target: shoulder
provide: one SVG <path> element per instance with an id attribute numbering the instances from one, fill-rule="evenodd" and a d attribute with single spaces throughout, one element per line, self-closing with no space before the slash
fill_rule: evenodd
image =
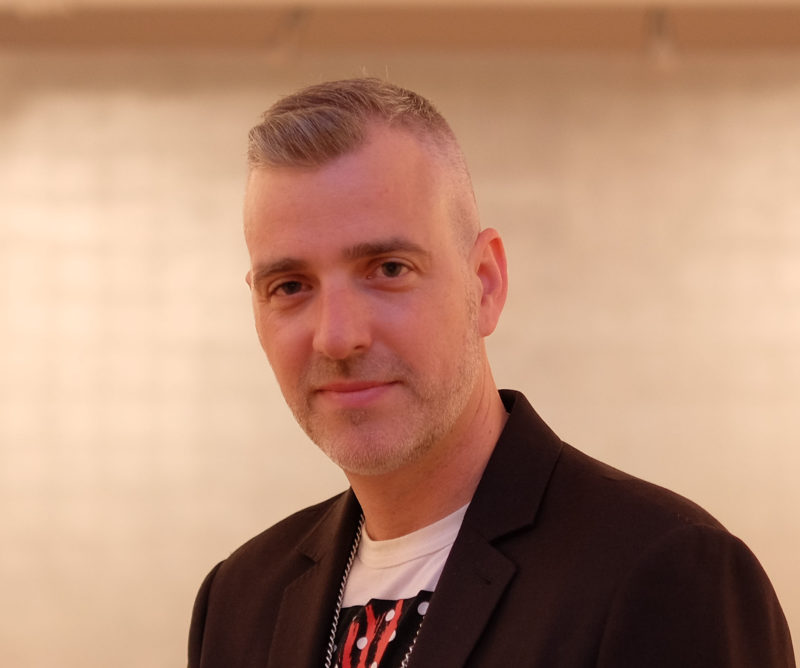
<path id="1" fill-rule="evenodd" d="M 222 571 L 242 568 L 250 564 L 262 569 L 265 562 L 273 564 L 286 559 L 304 540 L 326 517 L 334 507 L 347 494 L 344 492 L 326 500 L 295 512 L 248 540 L 232 552 L 228 558 L 222 562 Z"/>
<path id="2" fill-rule="evenodd" d="M 743 542 L 722 528 L 714 528 L 704 524 L 684 524 L 654 539 L 619 581 L 612 596 L 599 653 L 598 666 L 638 665 L 659 666 L 794 666 L 793 651 L 787 622 L 769 579 L 755 556 Z"/>
<path id="3" fill-rule="evenodd" d="M 189 666 L 199 666 L 202 653 L 208 665 L 235 665 L 234 657 L 247 654 L 251 649 L 251 638 L 258 638 L 257 645 L 262 648 L 271 635 L 264 632 L 274 627 L 279 606 L 286 585 L 308 570 L 315 560 L 314 546 L 326 542 L 338 530 L 341 517 L 339 511 L 348 507 L 349 493 L 345 493 L 294 513 L 246 542 L 213 568 L 201 585 L 194 604 L 190 629 Z"/>
<path id="4" fill-rule="evenodd" d="M 543 654 L 563 657 L 563 652 L 598 658 L 597 666 L 643 665 L 652 666 L 718 666 L 793 665 L 786 621 L 766 573 L 750 550 L 705 509 L 677 493 L 618 470 L 562 442 L 518 395 L 507 431 L 499 444 L 477 498 L 480 507 L 471 517 L 476 532 L 489 539 L 515 570 L 514 582 L 506 592 L 508 610 L 531 611 L 538 624 L 535 633 L 522 621 L 524 634 L 538 638 Z M 552 639 L 563 638 L 563 628 L 579 628 L 568 649 Z M 726 660 L 732 651 L 738 660 Z"/>
<path id="5" fill-rule="evenodd" d="M 347 493 L 337 496 L 294 513 L 244 543 L 213 568 L 201 586 L 199 598 L 208 601 L 218 600 L 223 597 L 232 600 L 247 601 L 257 588 L 263 592 L 281 589 L 286 583 L 308 568 L 313 561 L 313 555 L 306 554 L 302 548 L 311 534 L 325 526 L 330 515 Z"/>
<path id="6" fill-rule="evenodd" d="M 580 530 L 582 535 L 590 535 L 597 531 L 606 532 L 611 540 L 617 532 L 630 538 L 635 534 L 655 536 L 674 527 L 685 525 L 700 525 L 721 528 L 721 524 L 700 506 L 676 493 L 623 472 L 593 458 L 562 441 L 544 422 L 520 393 L 503 392 L 503 397 L 510 414 L 508 422 L 491 458 L 478 493 L 489 509 L 503 508 L 506 516 L 515 515 L 515 523 L 534 522 L 541 528 L 551 521 L 566 531 Z M 481 518 L 483 525 L 498 521 L 488 511 Z"/>
<path id="7" fill-rule="evenodd" d="M 626 531 L 641 530 L 658 534 L 684 526 L 700 526 L 722 530 L 722 524 L 698 504 L 672 491 L 619 470 L 595 459 L 564 443 L 550 482 L 550 494 L 556 501 L 569 498 L 568 506 L 587 514 L 589 521 L 598 522 L 607 528 L 616 523 L 621 524 Z"/>
<path id="8" fill-rule="evenodd" d="M 573 555 L 574 562 L 583 562 L 584 572 L 602 571 L 594 574 L 609 583 L 614 577 L 622 577 L 650 551 L 661 545 L 675 545 L 693 541 L 700 535 L 710 542 L 725 543 L 735 540 L 718 520 L 698 504 L 670 490 L 618 470 L 564 444 L 556 464 L 553 469 L 536 516 L 536 538 L 546 538 L 551 548 Z"/>
<path id="9" fill-rule="evenodd" d="M 499 535 L 526 525 L 536 525 L 538 534 L 549 533 L 555 541 L 581 541 L 598 549 L 606 547 L 610 550 L 638 550 L 662 534 L 682 526 L 702 526 L 722 530 L 722 525 L 700 506 L 676 493 L 623 472 L 589 456 L 561 440 L 544 422 L 521 394 L 505 392 L 503 397 L 510 414 L 506 427 L 493 453 L 475 500 L 485 506 L 477 519 L 488 535 Z M 484 527 L 503 525 L 500 531 L 493 533 Z M 501 520 L 495 511 L 499 508 L 503 510 Z"/>

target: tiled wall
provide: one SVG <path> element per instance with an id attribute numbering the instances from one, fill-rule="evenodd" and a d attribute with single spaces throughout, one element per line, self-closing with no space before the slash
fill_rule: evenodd
<path id="1" fill-rule="evenodd" d="M 459 132 L 470 161 L 485 223 L 503 231 L 510 255 L 512 288 L 507 311 L 489 346 L 499 384 L 524 389 L 540 412 L 562 436 L 590 454 L 693 497 L 751 545 L 769 572 L 800 640 L 800 491 L 800 123 L 800 55 L 710 55 L 658 64 L 631 56 L 577 57 L 503 53 L 323 53 L 294 58 L 280 54 L 38 52 L 0 55 L 0 609 L 0 665 L 31 668 L 164 668 L 184 663 L 185 636 L 194 592 L 206 571 L 242 541 L 292 510 L 342 489 L 344 478 L 308 443 L 288 414 L 254 337 L 244 276 L 247 261 L 239 234 L 245 132 L 275 96 L 309 82 L 368 71 L 416 88 L 436 101 Z"/>

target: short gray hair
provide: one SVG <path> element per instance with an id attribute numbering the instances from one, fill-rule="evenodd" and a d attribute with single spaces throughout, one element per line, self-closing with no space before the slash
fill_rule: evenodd
<path id="1" fill-rule="evenodd" d="M 287 166 L 310 167 L 320 166 L 359 147 L 365 140 L 369 125 L 378 122 L 408 130 L 423 141 L 430 141 L 441 150 L 460 153 L 454 133 L 444 118 L 428 100 L 417 93 L 377 78 L 354 78 L 313 85 L 280 99 L 263 114 L 261 122 L 250 130 L 247 157 L 250 168 Z"/>
<path id="2" fill-rule="evenodd" d="M 446 169 L 451 186 L 449 193 L 457 237 L 466 254 L 472 246 L 480 227 L 471 180 L 464 155 L 449 124 L 431 102 L 417 93 L 377 78 L 366 77 L 325 82 L 307 87 L 280 99 L 263 114 L 261 122 L 249 131 L 247 158 L 250 169 L 289 167 L 316 168 L 357 149 L 367 141 L 370 127 L 380 124 L 405 130 L 421 142 Z"/>

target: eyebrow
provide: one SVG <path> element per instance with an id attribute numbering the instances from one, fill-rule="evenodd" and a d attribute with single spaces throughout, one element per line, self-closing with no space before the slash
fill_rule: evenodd
<path id="1" fill-rule="evenodd" d="M 428 257 L 430 253 L 417 244 L 409 240 L 402 237 L 392 237 L 384 240 L 378 240 L 370 242 L 362 242 L 344 250 L 343 257 L 348 260 L 353 260 L 396 252 L 411 252 Z"/>
<path id="2" fill-rule="evenodd" d="M 391 237 L 386 239 L 359 243 L 342 251 L 343 260 L 351 261 L 396 252 L 411 252 L 422 256 L 426 258 L 430 257 L 430 253 L 416 243 L 402 237 Z M 280 274 L 304 271 L 308 268 L 308 262 L 299 258 L 285 257 L 256 266 L 253 271 L 253 279 L 255 283 L 271 276 Z"/>
<path id="3" fill-rule="evenodd" d="M 253 271 L 253 284 L 261 282 L 272 276 L 285 273 L 299 272 L 307 268 L 307 263 L 299 259 L 288 257 L 256 266 Z"/>

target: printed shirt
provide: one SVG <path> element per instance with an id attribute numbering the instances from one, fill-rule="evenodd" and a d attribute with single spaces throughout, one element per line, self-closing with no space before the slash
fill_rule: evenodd
<path id="1" fill-rule="evenodd" d="M 413 645 L 449 553 L 468 506 L 464 506 L 452 514 L 435 523 L 410 534 L 392 540 L 374 541 L 364 532 L 347 583 L 337 631 L 334 668 L 399 668 L 409 648 Z"/>

